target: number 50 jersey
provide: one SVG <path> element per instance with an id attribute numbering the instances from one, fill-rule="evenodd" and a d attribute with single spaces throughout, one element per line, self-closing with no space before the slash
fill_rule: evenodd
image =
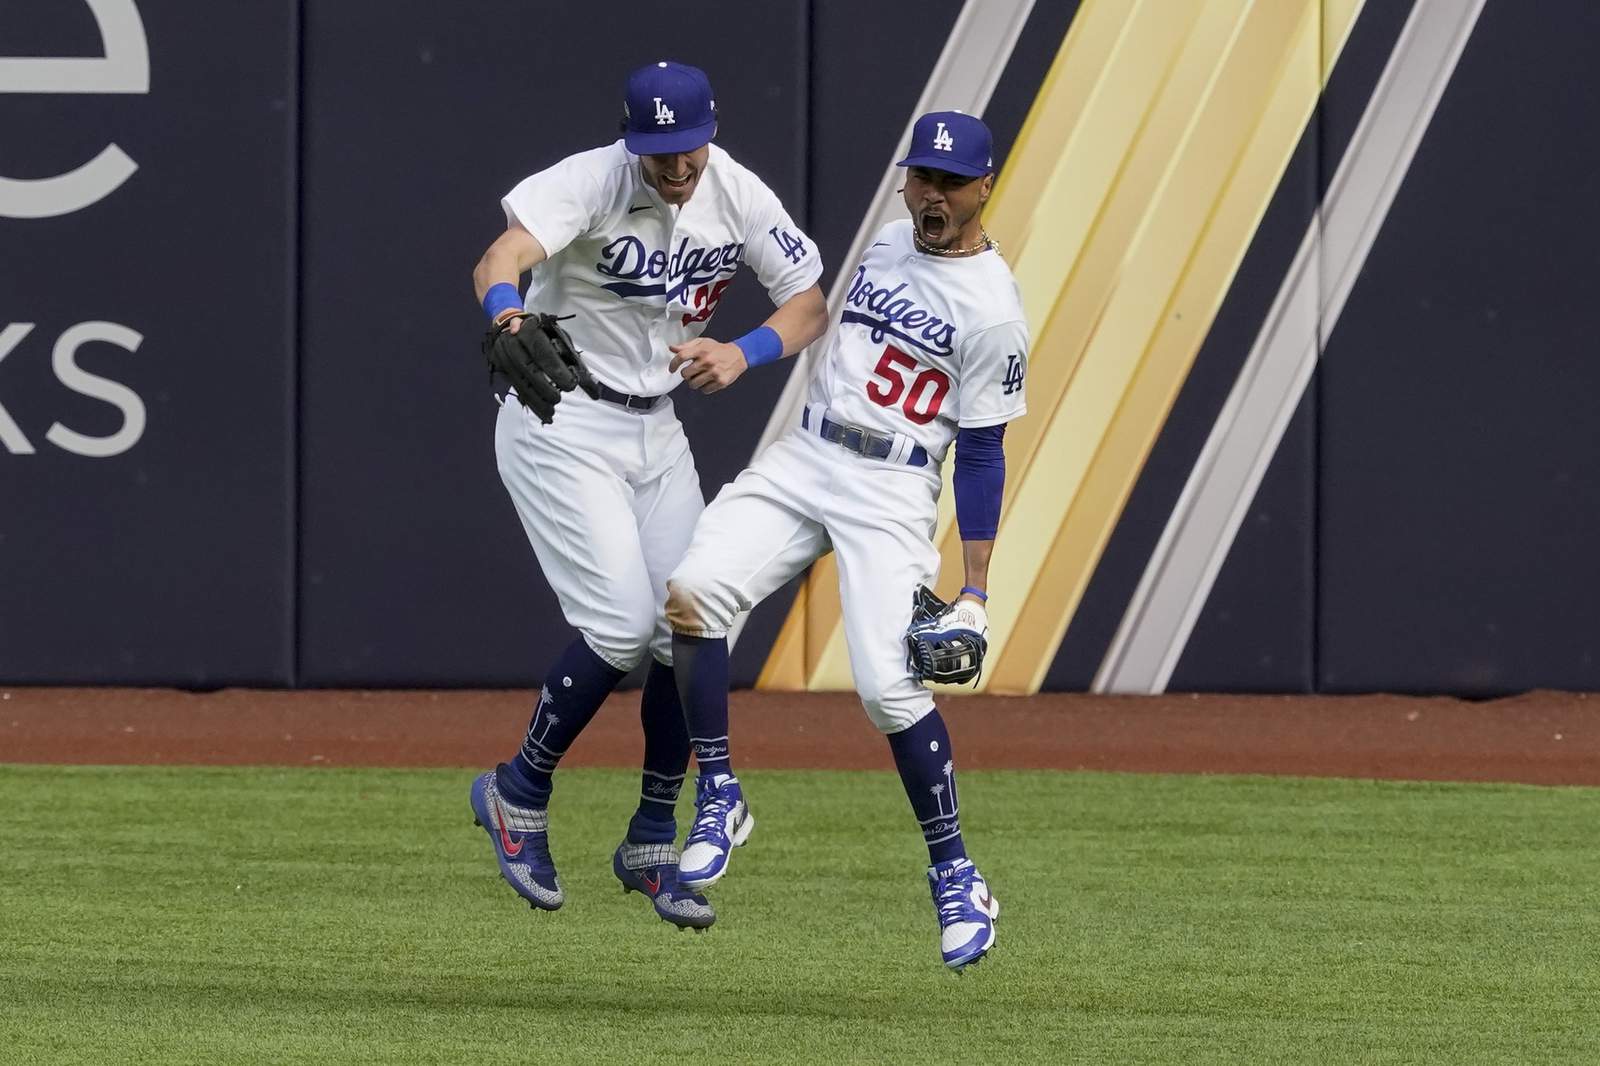
<path id="1" fill-rule="evenodd" d="M 941 463 L 958 427 L 977 428 L 1008 422 L 1025 414 L 1028 333 L 1017 284 L 1006 262 L 993 250 L 958 258 L 939 257 L 916 250 L 909 219 L 886 224 L 868 249 L 849 284 L 844 304 L 809 383 L 808 402 L 826 404 L 832 418 L 878 431 L 906 434 Z"/>

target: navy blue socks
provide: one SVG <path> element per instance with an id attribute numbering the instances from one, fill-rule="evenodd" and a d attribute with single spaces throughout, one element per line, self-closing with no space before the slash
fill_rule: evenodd
<path id="1" fill-rule="evenodd" d="M 676 684 L 673 667 L 652 660 L 643 688 L 640 713 L 644 739 L 644 753 L 640 801 L 629 826 L 627 838 L 630 843 L 672 843 L 676 838 L 675 807 L 688 765 L 690 746 L 685 717 Z"/>
<path id="2" fill-rule="evenodd" d="M 552 787 L 551 775 L 572 741 L 577 737 L 625 674 L 597 656 L 581 637 L 574 640 L 551 667 L 519 752 L 508 762 L 497 767 L 497 783 L 501 792 L 516 806 L 540 809 L 547 807 Z"/>
<path id="3" fill-rule="evenodd" d="M 966 856 L 960 829 L 952 750 L 947 728 L 938 710 L 934 709 L 910 728 L 887 736 L 898 771 L 929 850 L 930 862 L 936 866 Z"/>
<path id="4" fill-rule="evenodd" d="M 732 772 L 729 760 L 729 725 L 728 694 L 730 670 L 728 646 L 725 638 L 705 638 L 673 634 L 673 647 L 677 689 L 686 717 L 690 742 L 701 776 Z"/>

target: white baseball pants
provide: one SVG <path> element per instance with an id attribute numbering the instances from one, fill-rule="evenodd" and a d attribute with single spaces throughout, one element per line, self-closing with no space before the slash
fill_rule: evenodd
<path id="1" fill-rule="evenodd" d="M 798 428 L 773 444 L 713 501 L 701 518 L 687 553 L 669 579 L 668 618 L 680 633 L 710 637 L 723 636 L 739 612 L 749 610 L 832 548 L 837 559 L 845 634 L 856 689 L 871 720 L 884 733 L 895 733 L 911 726 L 933 708 L 932 694 L 908 671 L 903 636 L 910 621 L 913 592 L 919 583 L 933 584 L 940 558 L 932 543 L 940 485 L 937 470 L 919 469 L 861 457 Z"/>
<path id="2" fill-rule="evenodd" d="M 631 410 L 575 392 L 564 393 L 551 426 L 544 426 L 509 393 L 496 422 L 495 444 L 498 469 L 544 574 L 558 598 L 565 617 L 598 656 L 619 670 L 631 670 L 649 653 L 664 664 L 672 663 L 671 632 L 663 616 L 667 577 L 681 559 L 705 504 L 692 454 L 669 397 L 648 411 Z"/>

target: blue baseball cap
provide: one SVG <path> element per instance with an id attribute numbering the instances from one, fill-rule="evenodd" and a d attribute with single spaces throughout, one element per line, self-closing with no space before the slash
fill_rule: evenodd
<path id="1" fill-rule="evenodd" d="M 662 60 L 636 70 L 629 75 L 625 92 L 623 129 L 626 148 L 636 155 L 667 154 L 692 151 L 711 141 L 716 127 L 716 105 L 708 78 L 700 68 Z"/>
<path id="2" fill-rule="evenodd" d="M 914 123 L 909 153 L 896 165 L 904 167 L 925 167 L 970 177 L 978 177 L 992 173 L 994 169 L 991 132 L 979 118 L 956 111 L 939 111 L 923 115 Z"/>

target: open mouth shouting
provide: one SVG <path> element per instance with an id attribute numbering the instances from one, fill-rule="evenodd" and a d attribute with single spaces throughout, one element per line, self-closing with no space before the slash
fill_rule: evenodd
<path id="1" fill-rule="evenodd" d="M 916 215 L 916 222 L 919 234 L 926 243 L 936 246 L 943 246 L 952 234 L 948 217 L 942 209 L 935 207 L 925 207 Z"/>
<path id="2" fill-rule="evenodd" d="M 664 171 L 660 174 L 659 183 L 660 191 L 664 194 L 671 192 L 681 192 L 687 190 L 693 182 L 695 175 L 691 169 L 680 174 L 672 174 Z"/>
<path id="3" fill-rule="evenodd" d="M 683 204 L 692 195 L 704 170 L 709 154 L 709 148 L 704 146 L 692 152 L 652 155 L 641 158 L 644 177 L 666 204 Z"/>

